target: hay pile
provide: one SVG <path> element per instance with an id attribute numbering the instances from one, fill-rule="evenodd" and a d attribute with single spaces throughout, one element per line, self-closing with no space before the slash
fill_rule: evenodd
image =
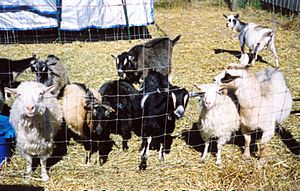
<path id="1" fill-rule="evenodd" d="M 9 185 L 18 184 L 43 187 L 47 190 L 175 190 L 259 190 L 300 190 L 300 161 L 286 147 L 276 135 L 267 146 L 268 164 L 262 168 L 258 168 L 254 157 L 247 161 L 242 160 L 240 147 L 233 145 L 225 145 L 223 152 L 223 165 L 219 169 L 214 163 L 216 157 L 212 156 L 204 163 L 199 163 L 199 152 L 187 145 L 184 140 L 179 138 L 175 140 L 170 154 L 166 156 L 166 161 L 163 165 L 158 161 L 156 152 L 151 152 L 148 169 L 142 173 L 138 171 L 140 139 L 135 136 L 129 143 L 130 150 L 123 152 L 121 148 L 121 140 L 119 136 L 112 136 L 117 145 L 109 156 L 109 161 L 102 167 L 96 164 L 88 166 L 84 164 L 84 148 L 73 141 L 68 147 L 68 154 L 58 163 L 51 168 L 49 173 L 50 181 L 46 183 L 41 182 L 35 179 L 23 179 L 22 175 L 25 169 L 25 160 L 18 155 L 12 158 L 11 163 L 4 166 L 0 175 L 0 184 Z M 173 53 L 173 83 L 185 87 L 191 91 L 193 83 L 206 83 L 211 82 L 213 76 L 226 68 L 228 63 L 237 61 L 236 57 L 226 52 L 216 54 L 214 50 L 221 49 L 239 51 L 239 44 L 234 32 L 225 28 L 225 21 L 222 14 L 229 12 L 226 6 L 215 6 L 205 2 L 198 2 L 176 7 L 160 7 L 154 10 L 156 23 L 166 34 L 173 38 L 179 34 L 183 36 L 175 47 Z M 112 79 L 117 79 L 114 61 L 110 54 L 116 54 L 128 49 L 142 40 L 136 40 L 131 43 L 127 41 L 86 43 L 81 41 L 68 44 L 34 44 L 0 45 L 0 57 L 19 59 L 30 56 L 34 53 L 43 58 L 50 54 L 54 54 L 67 64 L 71 82 L 84 82 L 90 87 L 98 89 L 103 82 Z M 276 45 L 279 57 L 280 66 L 285 74 L 289 86 L 294 96 L 299 96 L 300 72 L 299 66 L 300 54 L 299 31 L 287 29 L 276 23 L 286 23 L 289 19 L 267 12 L 248 8 L 240 12 L 241 19 L 246 22 L 254 22 L 276 29 Z M 198 109 L 197 100 L 191 99 L 186 115 L 182 120 L 177 122 L 177 128 L 174 134 L 179 134 L 182 130 L 192 128 L 192 123 L 198 120 Z M 288 130 L 300 141 L 300 117 L 290 116 L 285 124 Z M 271 66 L 275 64 L 271 53 L 263 50 L 260 54 Z M 152 37 L 161 37 L 164 33 L 155 26 L 149 26 Z M 28 72 L 20 76 L 19 80 L 34 79 L 33 75 Z M 267 67 L 268 64 L 257 62 L 255 70 Z M 39 177 L 39 167 L 34 177 Z M 93 157 L 94 162 L 97 158 L 97 153 Z"/>

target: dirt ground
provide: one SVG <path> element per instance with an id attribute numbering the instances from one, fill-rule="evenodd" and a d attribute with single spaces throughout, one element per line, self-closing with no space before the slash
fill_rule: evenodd
<path id="1" fill-rule="evenodd" d="M 156 151 L 151 151 L 147 170 L 143 172 L 138 171 L 140 138 L 133 136 L 129 143 L 129 151 L 123 152 L 121 146 L 121 139 L 118 135 L 113 136 L 116 144 L 109 156 L 109 160 L 102 166 L 97 165 L 97 153 L 93 157 L 94 164 L 84 165 L 85 152 L 83 146 L 73 141 L 68 146 L 68 153 L 63 159 L 49 169 L 50 180 L 46 183 L 39 181 L 41 169 L 37 168 L 34 178 L 26 179 L 22 176 L 25 169 L 25 161 L 18 153 L 14 156 L 9 164 L 5 164 L 0 174 L 0 185 L 23 185 L 37 187 L 42 187 L 46 190 L 204 190 L 300 190 L 300 159 L 288 150 L 279 137 L 275 136 L 267 146 L 268 163 L 262 167 L 258 167 L 255 155 L 249 160 L 244 161 L 241 156 L 242 152 L 239 146 L 232 144 L 225 145 L 222 155 L 224 161 L 221 167 L 215 166 L 215 157 L 213 153 L 204 163 L 200 163 L 199 144 L 196 148 L 189 145 L 194 137 L 192 133 L 186 133 L 174 140 L 171 152 L 166 157 L 165 163 L 159 163 Z M 231 13 L 225 5 L 214 5 L 206 1 L 202 1 L 178 6 L 155 7 L 155 24 L 148 27 L 150 34 L 154 37 L 160 37 L 166 34 L 171 38 L 182 35 L 178 44 L 174 47 L 173 56 L 173 84 L 184 87 L 191 91 L 193 90 L 193 84 L 210 83 L 214 76 L 226 68 L 228 63 L 238 62 L 235 53 L 239 51 L 239 43 L 235 32 L 226 28 L 223 14 Z M 57 55 L 67 66 L 71 82 L 81 82 L 97 90 L 106 80 L 117 79 L 114 60 L 111 56 L 127 50 L 136 44 L 143 42 L 143 40 L 134 40 L 130 42 L 126 41 L 75 42 L 64 44 L 53 43 L 43 44 L 22 44 L 0 45 L 0 57 L 18 59 L 31 56 L 33 52 L 43 59 L 49 54 Z M 276 44 L 281 69 L 284 73 L 289 87 L 294 97 L 300 97 L 300 36 L 299 27 L 295 27 L 299 22 L 299 18 L 292 19 L 278 14 L 249 8 L 239 11 L 241 19 L 246 22 L 254 22 L 264 26 L 268 26 L 276 31 Z M 192 124 L 198 120 L 198 100 L 194 98 L 189 101 L 185 117 L 177 123 L 174 135 L 178 135 L 192 128 Z M 300 141 L 300 123 L 299 116 L 291 115 L 285 123 L 286 128 Z M 259 54 L 266 63 L 258 61 L 252 70 L 258 70 L 276 65 L 271 52 L 265 50 Z M 26 80 L 35 79 L 29 70 L 20 76 L 18 80 Z"/>

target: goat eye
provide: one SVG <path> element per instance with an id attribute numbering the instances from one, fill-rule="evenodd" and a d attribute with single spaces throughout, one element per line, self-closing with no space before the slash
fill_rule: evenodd
<path id="1" fill-rule="evenodd" d="M 106 118 L 107 117 L 111 114 L 110 113 L 107 109 L 104 114 Z"/>
<path id="2" fill-rule="evenodd" d="M 95 109 L 93 109 L 93 115 L 97 115 L 97 110 Z"/>

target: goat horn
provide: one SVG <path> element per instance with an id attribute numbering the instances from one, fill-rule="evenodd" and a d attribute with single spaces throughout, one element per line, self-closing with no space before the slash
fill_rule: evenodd
<path id="1" fill-rule="evenodd" d="M 112 111 L 110 112 L 115 112 L 115 110 L 110 106 L 106 104 L 101 104 L 101 106 L 102 106 L 106 109 Z"/>

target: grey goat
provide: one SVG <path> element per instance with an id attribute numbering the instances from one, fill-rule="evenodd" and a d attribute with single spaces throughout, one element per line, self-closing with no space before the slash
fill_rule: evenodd
<path id="1" fill-rule="evenodd" d="M 128 52 L 124 52 L 117 56 L 112 56 L 115 58 L 117 71 L 119 76 L 125 78 L 128 82 L 133 83 L 139 83 L 144 80 L 148 73 L 150 69 L 154 70 L 166 76 L 167 76 L 171 73 L 172 63 L 171 64 L 173 48 L 181 36 L 179 34 L 175 39 L 171 40 L 171 39 L 167 37 L 155 38 L 144 43 L 136 45 L 129 50 Z"/>
<path id="2" fill-rule="evenodd" d="M 245 53 L 245 46 L 246 44 L 249 48 L 251 53 L 253 49 L 254 58 L 251 63 L 253 66 L 257 57 L 259 52 L 263 50 L 266 46 L 271 50 L 274 56 L 276 64 L 276 67 L 279 67 L 278 58 L 278 57 L 275 46 L 275 35 L 274 31 L 268 28 L 260 26 L 254 23 L 245 23 L 239 20 L 239 14 L 235 15 L 230 15 L 228 16 L 224 14 L 223 16 L 227 19 L 226 27 L 227 26 L 228 28 L 235 29 L 238 33 L 239 31 L 239 38 L 241 50 L 242 54 Z"/>

